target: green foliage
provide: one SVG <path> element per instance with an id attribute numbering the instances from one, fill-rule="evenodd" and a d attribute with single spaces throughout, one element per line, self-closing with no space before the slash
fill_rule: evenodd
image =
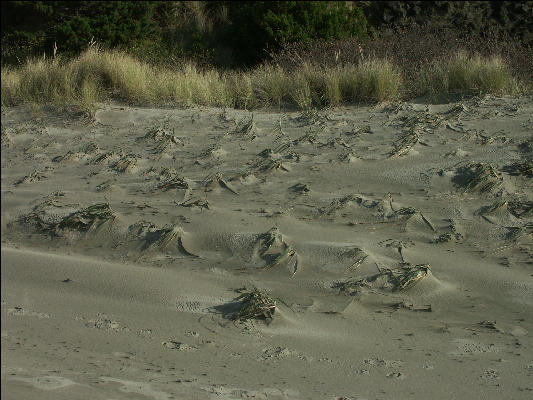
<path id="1" fill-rule="evenodd" d="M 347 37 L 363 37 L 366 33 L 366 19 L 358 7 L 348 8 L 344 2 L 290 1 L 276 1 L 274 2 L 231 2 L 229 12 L 231 24 L 228 40 L 237 52 L 238 60 L 246 65 L 251 65 L 265 58 L 265 49 L 274 50 L 287 43 L 296 42 L 306 42 L 316 39 L 339 39 Z"/>
<path id="2" fill-rule="evenodd" d="M 129 48 L 157 38 L 159 28 L 153 17 L 158 9 L 167 7 L 165 2 L 131 1 L 35 1 L 4 1 L 2 5 L 2 62 L 23 61 L 27 58 L 45 53 L 52 56 L 54 43 L 57 43 L 58 53 L 66 57 L 76 55 L 87 46 L 92 39 L 104 47 L 113 48 L 118 47 Z"/>
<path id="3" fill-rule="evenodd" d="M 515 38 L 519 39 L 525 43 L 533 44 L 533 1 L 393 1 L 359 1 L 356 2 L 366 16 L 371 32 L 376 34 L 388 26 L 406 26 L 414 23 L 420 25 L 445 26 L 475 35 L 482 35 L 489 29 L 504 32 Z"/>

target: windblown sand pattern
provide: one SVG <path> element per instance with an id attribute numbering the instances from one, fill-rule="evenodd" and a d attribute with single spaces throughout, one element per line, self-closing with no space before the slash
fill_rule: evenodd
<path id="1" fill-rule="evenodd" d="M 486 96 L 449 104 L 404 103 L 303 112 L 250 111 L 211 108 L 157 109 L 102 105 L 92 121 L 47 111 L 38 121 L 29 108 L 2 108 L 2 395 L 7 398 L 182 399 L 448 399 L 452 398 L 529 399 L 533 390 L 533 188 L 531 176 L 533 102 L 528 98 L 499 98 Z"/>

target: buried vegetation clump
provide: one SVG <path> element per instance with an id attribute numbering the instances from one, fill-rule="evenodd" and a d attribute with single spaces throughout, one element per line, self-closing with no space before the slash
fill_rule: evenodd
<path id="1" fill-rule="evenodd" d="M 411 266 L 407 265 L 396 269 L 380 269 L 378 273 L 373 275 L 361 278 L 350 279 L 346 281 L 335 283 L 333 287 L 337 288 L 351 295 L 357 294 L 363 287 L 371 290 L 376 289 L 382 289 L 389 290 L 393 292 L 403 291 L 412 288 L 428 275 L 431 269 L 430 264 L 419 264 L 421 265 Z"/>
<path id="2" fill-rule="evenodd" d="M 503 177 L 498 171 L 497 167 L 492 164 L 483 162 L 471 163 L 460 169 L 460 173 L 463 177 L 462 185 L 464 188 L 464 192 L 478 191 L 481 192 L 487 192 L 497 188 L 503 183 Z"/>
<path id="3" fill-rule="evenodd" d="M 276 301 L 265 292 L 253 287 L 251 291 L 244 293 L 236 298 L 241 301 L 241 307 L 232 315 L 232 319 L 236 321 L 246 321 L 252 319 L 257 319 L 272 320 L 276 307 Z"/>
<path id="4" fill-rule="evenodd" d="M 520 163 L 522 162 L 516 162 L 504 168 L 504 171 L 508 172 L 509 174 L 517 176 L 519 175 L 524 176 L 529 178 L 533 178 L 533 160 L 527 160 L 527 161 Z"/>
<path id="5" fill-rule="evenodd" d="M 86 208 L 76 212 L 63 219 L 59 222 L 49 227 L 52 231 L 57 232 L 66 229 L 77 230 L 85 232 L 95 226 L 110 220 L 114 220 L 116 217 L 108 203 L 98 203 L 100 204 L 95 204 Z"/>

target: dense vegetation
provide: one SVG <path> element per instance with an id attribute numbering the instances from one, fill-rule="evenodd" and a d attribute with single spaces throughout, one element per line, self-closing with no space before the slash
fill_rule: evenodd
<path id="1" fill-rule="evenodd" d="M 270 54 L 289 44 L 304 44 L 319 40 L 355 38 L 362 42 L 368 36 L 375 38 L 391 32 L 396 28 L 417 24 L 462 32 L 471 36 L 481 37 L 489 31 L 504 33 L 511 39 L 518 40 L 527 45 L 533 45 L 533 2 L 491 1 L 464 2 L 460 1 L 357 1 L 349 2 L 283 1 L 261 2 L 239 1 L 48 1 L 3 1 L 1 6 L 2 16 L 2 64 L 15 64 L 33 56 L 52 55 L 55 42 L 58 56 L 69 57 L 77 55 L 93 40 L 106 48 L 119 48 L 144 59 L 167 64 L 190 60 L 219 67 L 249 67 L 268 59 Z"/>
<path id="2" fill-rule="evenodd" d="M 532 93 L 533 89 L 533 2 L 385 1 L 320 2 L 176 1 L 4 1 L 2 5 L 2 105 L 29 103 L 77 104 L 91 111 L 97 102 L 113 98 L 140 105 L 193 105 L 197 104 L 239 107 L 289 106 L 305 109 L 351 103 L 404 100 L 427 95 L 432 97 L 460 95 Z"/>

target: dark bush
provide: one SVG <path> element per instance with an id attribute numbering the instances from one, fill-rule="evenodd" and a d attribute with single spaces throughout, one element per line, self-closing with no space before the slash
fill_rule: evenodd
<path id="1" fill-rule="evenodd" d="M 167 7 L 166 2 L 135 1 L 4 1 L 1 6 L 2 16 L 2 63 L 23 61 L 28 57 L 42 55 L 44 51 L 51 56 L 54 44 L 57 43 L 58 53 L 67 57 L 75 55 L 86 48 L 91 38 L 104 47 L 113 48 L 119 47 L 128 48 L 140 45 L 148 41 L 157 40 L 159 27 L 154 18 L 157 9 Z"/>
<path id="2" fill-rule="evenodd" d="M 227 40 L 237 52 L 238 61 L 246 65 L 252 65 L 266 58 L 267 54 L 264 49 L 275 50 L 286 44 L 296 42 L 305 43 L 318 39 L 339 39 L 349 37 L 366 37 L 366 20 L 360 9 L 354 6 L 348 7 L 345 2 L 289 1 L 277 1 L 273 2 L 230 2 L 229 14 L 231 26 Z"/>

